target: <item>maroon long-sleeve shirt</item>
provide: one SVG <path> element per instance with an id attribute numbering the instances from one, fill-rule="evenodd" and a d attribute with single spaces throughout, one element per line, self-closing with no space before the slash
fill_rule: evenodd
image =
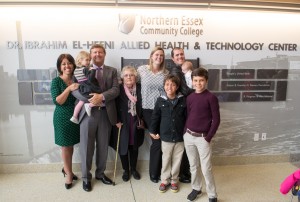
<path id="1" fill-rule="evenodd" d="M 219 103 L 217 97 L 210 92 L 211 91 L 207 90 L 207 89 L 200 93 L 192 92 L 187 98 L 187 118 L 185 126 L 185 130 L 187 128 L 194 132 L 201 133 L 207 133 L 207 136 L 205 137 L 206 141 L 210 142 L 217 130 L 220 124 L 220 120 Z"/>

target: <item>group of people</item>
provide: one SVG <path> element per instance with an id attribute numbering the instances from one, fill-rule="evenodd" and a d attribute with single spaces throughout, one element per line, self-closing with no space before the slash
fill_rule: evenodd
<path id="1" fill-rule="evenodd" d="M 57 68 L 59 76 L 52 81 L 51 90 L 53 101 L 56 106 L 53 120 L 55 132 L 55 144 L 62 146 L 63 173 L 66 178 L 65 185 L 66 189 L 71 189 L 73 180 L 79 179 L 72 171 L 72 165 L 73 145 L 79 143 L 83 189 L 90 192 L 92 188 L 91 182 L 92 178 L 91 169 L 95 149 L 95 178 L 106 184 L 114 183 L 104 174 L 107 156 L 109 144 L 114 148 L 118 147 L 119 154 L 124 172 L 122 176 L 123 181 L 128 181 L 131 175 L 138 181 L 141 177 L 137 169 L 138 150 L 144 141 L 144 134 L 149 134 L 152 141 L 150 149 L 149 175 L 152 182 L 157 183 L 161 180 L 159 191 L 163 193 L 170 187 L 171 191 L 176 193 L 179 189 L 178 182 L 191 183 L 192 191 L 186 199 L 193 201 L 202 193 L 202 185 L 200 173 L 200 166 L 206 182 L 206 190 L 210 202 L 217 202 L 217 194 L 212 170 L 211 157 L 212 152 L 210 142 L 217 130 L 220 123 L 220 117 L 218 99 L 206 89 L 208 78 L 208 71 L 202 67 L 192 70 L 192 63 L 185 60 L 184 49 L 175 47 L 170 54 L 175 65 L 169 71 L 165 67 L 165 53 L 161 47 L 155 47 L 151 52 L 148 65 L 144 65 L 137 68 L 129 66 L 123 67 L 121 71 L 121 82 L 118 83 L 117 70 L 104 64 L 106 51 L 102 45 L 94 44 L 88 53 L 84 51 L 80 52 L 76 60 L 69 54 L 61 54 L 57 60 Z M 120 141 L 117 145 L 118 135 Z"/>

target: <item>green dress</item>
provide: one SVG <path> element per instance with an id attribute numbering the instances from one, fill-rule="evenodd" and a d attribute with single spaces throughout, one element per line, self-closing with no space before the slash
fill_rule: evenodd
<path id="1" fill-rule="evenodd" d="M 56 97 L 60 95 L 67 87 L 66 83 L 59 77 L 57 77 L 52 80 L 51 87 L 51 92 L 53 103 L 56 105 L 53 117 L 54 132 L 55 138 L 55 144 L 59 145 L 60 146 L 71 146 L 76 144 L 79 143 L 80 139 L 80 129 L 79 124 L 76 124 L 70 121 L 71 116 L 72 117 L 75 106 L 75 103 L 76 99 L 71 93 L 68 97 L 66 101 L 63 105 L 58 104 L 56 101 Z"/>

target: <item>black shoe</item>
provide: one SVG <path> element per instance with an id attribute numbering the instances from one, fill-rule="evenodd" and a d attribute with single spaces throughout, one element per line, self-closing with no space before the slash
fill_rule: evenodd
<path id="1" fill-rule="evenodd" d="M 139 180 L 141 179 L 141 177 L 137 170 L 135 170 L 135 169 L 131 171 L 131 173 L 134 179 Z"/>
<path id="2" fill-rule="evenodd" d="M 124 182 L 127 182 L 129 179 L 130 178 L 129 171 L 126 171 L 126 169 L 123 173 L 122 178 Z"/>
<path id="3" fill-rule="evenodd" d="M 209 198 L 209 202 L 217 202 L 217 198 Z"/>
<path id="4" fill-rule="evenodd" d="M 64 168 L 62 168 L 62 173 L 65 178 L 65 175 L 67 175 L 65 171 L 64 172 Z"/>
<path id="5" fill-rule="evenodd" d="M 202 194 L 201 190 L 199 191 L 193 189 L 191 193 L 187 196 L 187 198 L 189 201 L 193 201 L 197 198 L 198 194 L 200 196 Z"/>
<path id="6" fill-rule="evenodd" d="M 179 181 L 183 183 L 191 183 L 191 176 L 186 175 L 182 175 L 179 177 Z"/>
<path id="7" fill-rule="evenodd" d="M 83 182 L 83 190 L 88 191 L 86 192 L 90 192 L 92 190 L 91 183 L 92 182 L 86 182 L 88 183 Z"/>
<path id="8" fill-rule="evenodd" d="M 150 180 L 155 183 L 158 183 L 159 181 L 158 177 L 150 175 Z"/>
<path id="9" fill-rule="evenodd" d="M 69 184 L 65 183 L 65 188 L 68 189 L 72 188 L 72 183 Z"/>
<path id="10" fill-rule="evenodd" d="M 73 176 L 72 180 L 75 181 L 73 180 L 78 180 L 78 177 L 77 176 L 73 174 Z M 62 168 L 62 172 L 65 178 L 66 174 L 67 175 L 65 171 L 64 172 L 64 168 Z"/>
<path id="11" fill-rule="evenodd" d="M 112 182 L 109 178 L 104 175 L 101 177 L 96 177 L 97 180 L 101 180 L 104 184 L 109 185 L 113 184 L 112 183 Z"/>

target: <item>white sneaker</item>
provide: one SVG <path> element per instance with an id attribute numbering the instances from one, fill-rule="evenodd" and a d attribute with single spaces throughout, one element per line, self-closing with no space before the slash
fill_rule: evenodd
<path id="1" fill-rule="evenodd" d="M 85 103 L 84 105 L 86 112 L 88 116 L 91 116 L 91 106 L 90 108 L 89 103 Z"/>
<path id="2" fill-rule="evenodd" d="M 80 124 L 79 123 L 78 119 L 72 116 L 70 120 L 71 121 L 76 124 Z"/>

